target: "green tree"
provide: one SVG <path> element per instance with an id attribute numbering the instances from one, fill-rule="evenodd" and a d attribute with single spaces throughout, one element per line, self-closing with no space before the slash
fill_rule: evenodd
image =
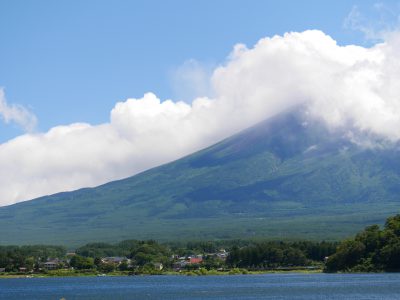
<path id="1" fill-rule="evenodd" d="M 72 257 L 70 261 L 70 266 L 74 268 L 75 269 L 81 270 L 84 269 L 93 269 L 95 265 L 94 264 L 94 259 L 89 257 L 85 257 L 78 255 L 76 255 Z"/>
<path id="2" fill-rule="evenodd" d="M 380 261 L 382 264 L 385 270 L 390 271 L 399 271 L 400 269 L 400 239 L 398 238 L 391 240 L 391 241 L 388 245 L 384 246 L 380 252 Z"/>

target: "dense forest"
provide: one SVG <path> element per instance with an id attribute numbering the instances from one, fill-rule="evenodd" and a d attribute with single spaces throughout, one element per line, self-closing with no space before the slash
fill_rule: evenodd
<path id="1" fill-rule="evenodd" d="M 316 242 L 302 241 L 300 242 L 264 242 L 255 244 L 240 248 L 236 246 L 232 248 L 227 259 L 227 265 L 234 267 L 249 268 L 260 268 L 265 269 L 281 267 L 304 266 L 309 266 L 316 262 L 323 262 L 326 257 L 334 253 L 338 243 L 326 242 Z"/>
<path id="2" fill-rule="evenodd" d="M 365 230 L 357 234 L 354 238 L 343 241 L 338 247 L 336 252 L 327 260 L 326 264 L 325 271 L 330 272 L 369 272 L 392 271 L 400 271 L 400 214 L 387 219 L 383 229 L 376 225 L 366 227 Z"/>

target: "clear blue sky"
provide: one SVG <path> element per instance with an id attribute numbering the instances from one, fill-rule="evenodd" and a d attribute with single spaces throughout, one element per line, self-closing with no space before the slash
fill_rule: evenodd
<path id="1" fill-rule="evenodd" d="M 140 98 L 145 92 L 152 91 L 163 99 L 175 97 L 170 74 L 190 58 L 205 64 L 221 64 L 237 42 L 251 46 L 260 38 L 290 31 L 302 31 L 308 29 L 319 29 L 330 35 L 341 44 L 366 44 L 363 33 L 343 27 L 344 20 L 356 4 L 363 11 L 369 12 L 377 1 L 273 1 L 259 0 L 235 1 L 231 0 L 147 1 L 53 0 L 0 0 L 0 87 L 5 87 L 7 102 L 20 104 L 30 108 L 39 119 L 38 130 L 45 131 L 55 125 L 82 122 L 96 124 L 108 121 L 110 111 L 117 101 L 122 101 L 130 97 Z M 0 142 L 21 134 L 21 130 L 12 125 L 0 123 Z M 384 1 L 395 5 L 397 1 Z"/>

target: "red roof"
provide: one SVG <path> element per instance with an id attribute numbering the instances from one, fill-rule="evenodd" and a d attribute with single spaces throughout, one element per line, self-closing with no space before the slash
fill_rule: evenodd
<path id="1" fill-rule="evenodd" d="M 189 259 L 189 263 L 194 264 L 198 264 L 202 262 L 203 260 L 202 258 L 192 257 L 190 258 Z"/>

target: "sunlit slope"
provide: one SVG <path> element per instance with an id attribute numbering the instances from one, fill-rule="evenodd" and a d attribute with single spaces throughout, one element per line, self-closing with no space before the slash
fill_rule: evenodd
<path id="1" fill-rule="evenodd" d="M 1 244 L 51 243 L 77 245 L 92 241 L 115 241 L 130 238 L 169 240 L 182 239 L 246 238 L 253 237 L 284 238 L 333 239 L 353 234 L 368 224 L 383 222 L 387 216 L 398 212 L 400 207 L 400 154 L 396 149 L 382 150 L 360 148 L 349 142 L 338 133 L 332 133 L 320 124 L 310 124 L 294 113 L 287 113 L 257 125 L 206 149 L 176 161 L 123 180 L 112 182 L 98 187 L 53 195 L 6 207 L 0 208 L 0 240 Z"/>

